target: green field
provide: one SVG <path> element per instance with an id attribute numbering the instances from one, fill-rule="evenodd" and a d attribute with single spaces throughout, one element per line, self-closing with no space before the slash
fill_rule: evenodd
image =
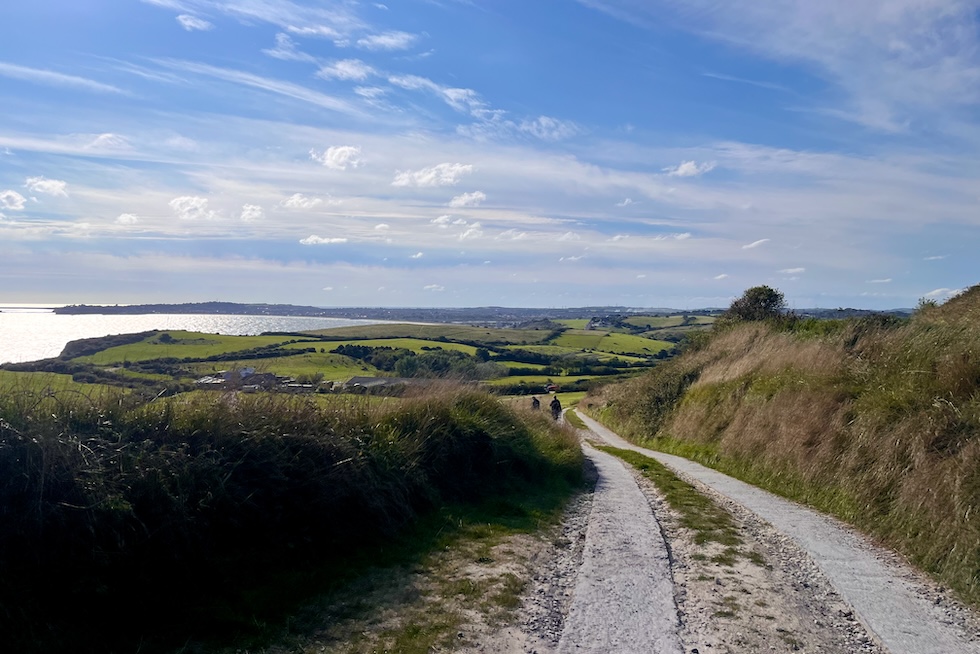
<path id="1" fill-rule="evenodd" d="M 323 353 L 318 352 L 314 353 L 305 353 L 292 356 L 232 361 L 206 362 L 189 365 L 190 369 L 202 376 L 225 370 L 253 368 L 259 373 L 270 372 L 278 375 L 296 377 L 322 374 L 325 381 L 344 381 L 355 375 L 374 376 L 383 374 L 370 364 L 337 354 Z"/>
<path id="2" fill-rule="evenodd" d="M 552 333 L 547 330 L 496 329 L 450 324 L 416 324 L 390 323 L 328 329 L 308 332 L 335 340 L 344 340 L 364 338 L 378 339 L 401 338 L 409 338 L 427 340 L 445 339 L 493 344 L 530 344 L 539 343 Z"/>
<path id="3" fill-rule="evenodd" d="M 623 322 L 632 326 L 652 330 L 668 328 L 674 328 L 683 326 L 684 320 L 684 315 L 675 315 L 673 316 L 631 316 L 623 320 Z M 689 316 L 688 326 L 712 325 L 715 321 L 715 317 L 709 316 L 698 315 L 696 316 Z"/>
<path id="4" fill-rule="evenodd" d="M 557 346 L 568 348 L 572 350 L 589 350 L 614 354 L 622 354 L 638 356 L 652 356 L 662 350 L 672 347 L 670 343 L 627 334 L 588 330 L 568 330 L 552 342 Z"/>
<path id="5" fill-rule="evenodd" d="M 519 376 L 512 376 L 491 380 L 485 383 L 494 386 L 517 384 L 523 382 L 529 385 L 538 385 L 542 387 L 548 382 L 552 382 L 558 385 L 567 384 L 582 380 L 595 379 L 591 375 L 582 376 L 530 375 L 523 375 Z"/>
<path id="6" fill-rule="evenodd" d="M 230 336 L 181 331 L 170 331 L 153 335 L 137 343 L 109 348 L 89 356 L 77 357 L 75 361 L 100 365 L 107 365 L 116 363 L 144 361 L 169 357 L 180 358 L 201 358 L 282 343 L 296 339 L 296 336 Z M 166 333 L 171 337 L 172 341 L 160 340 Z"/>
<path id="7" fill-rule="evenodd" d="M 555 322 L 570 328 L 573 329 L 583 329 L 592 321 L 589 319 L 563 319 L 554 321 Z"/>
<path id="8" fill-rule="evenodd" d="M 393 338 L 381 338 L 362 340 L 347 340 L 323 342 L 301 342 L 284 346 L 284 349 L 303 348 L 314 346 L 329 351 L 343 345 L 359 345 L 369 347 L 387 347 L 408 349 L 418 354 L 434 350 L 448 350 L 460 351 L 470 355 L 474 354 L 477 348 L 473 346 L 464 344 L 414 338 L 397 337 Z"/>
<path id="9" fill-rule="evenodd" d="M 75 391 L 85 394 L 97 393 L 110 390 L 118 390 L 113 387 L 101 384 L 93 384 L 81 383 L 73 381 L 71 375 L 63 374 L 39 372 L 19 372 L 0 370 L 0 392 L 10 394 L 24 391 L 37 392 L 50 391 L 54 392 Z"/>

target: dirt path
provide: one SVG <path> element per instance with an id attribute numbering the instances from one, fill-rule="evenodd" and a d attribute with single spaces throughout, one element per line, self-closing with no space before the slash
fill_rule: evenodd
<path id="1" fill-rule="evenodd" d="M 716 578 L 717 585 L 737 584 L 741 587 L 729 602 L 746 606 L 739 598 L 769 590 L 769 598 L 752 604 L 776 623 L 790 624 L 776 629 L 775 634 L 792 649 L 808 651 L 885 651 L 895 654 L 939 654 L 980 652 L 980 628 L 975 615 L 952 600 L 945 592 L 901 562 L 897 556 L 872 546 L 866 539 L 832 519 L 687 460 L 634 446 L 586 416 L 582 416 L 592 433 L 616 447 L 634 450 L 660 461 L 682 477 L 717 494 L 717 498 L 741 519 L 746 531 L 756 535 L 757 544 L 766 559 L 770 579 L 754 580 L 744 572 Z M 750 610 L 741 617 L 745 628 L 735 636 L 753 641 L 736 643 L 731 633 L 711 634 L 721 626 L 701 619 L 701 638 L 727 645 L 729 649 L 691 649 L 687 651 L 757 651 L 768 634 Z M 688 642 L 698 639 L 697 628 L 691 628 L 691 608 L 704 605 L 705 590 L 681 570 L 682 583 L 677 585 L 686 633 L 681 636 Z M 731 618 L 724 611 L 716 611 L 714 617 Z"/>
<path id="2" fill-rule="evenodd" d="M 612 456 L 585 446 L 585 453 L 595 466 L 598 474 L 586 536 L 582 564 L 579 571 L 572 602 L 558 648 L 558 653 L 589 652 L 610 654 L 641 651 L 651 654 L 680 654 L 682 650 L 678 635 L 679 624 L 667 548 L 649 504 L 629 472 Z"/>

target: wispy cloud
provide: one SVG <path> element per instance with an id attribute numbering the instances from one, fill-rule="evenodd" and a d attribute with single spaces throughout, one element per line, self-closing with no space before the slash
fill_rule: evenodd
<path id="1" fill-rule="evenodd" d="M 274 48 L 261 50 L 264 54 L 277 59 L 290 61 L 316 62 L 316 58 L 311 55 L 300 51 L 288 34 L 282 33 L 278 33 L 275 37 L 276 44 Z"/>
<path id="2" fill-rule="evenodd" d="M 767 238 L 764 238 L 742 246 L 742 249 L 753 249 L 765 244 L 766 243 L 770 242 L 771 239 Z"/>
<path id="3" fill-rule="evenodd" d="M 722 273 L 713 277 L 714 280 L 722 280 L 726 279 L 730 276 L 726 273 Z"/>
<path id="4" fill-rule="evenodd" d="M 704 162 L 699 164 L 694 161 L 686 161 L 674 167 L 668 167 L 663 169 L 669 176 L 680 177 L 689 177 L 700 176 L 716 168 L 716 162 Z"/>
<path id="5" fill-rule="evenodd" d="M 777 272 L 784 274 L 794 275 L 803 273 L 807 270 L 803 267 L 796 267 L 794 268 L 790 268 L 782 269 Z"/>
<path id="6" fill-rule="evenodd" d="M 128 94 L 128 92 L 117 87 L 86 78 L 47 70 L 27 67 L 4 62 L 0 62 L 0 76 L 32 82 L 38 84 L 66 88 L 71 88 L 99 93 Z"/>
<path id="7" fill-rule="evenodd" d="M 444 286 L 436 284 L 430 284 L 423 287 L 423 290 L 427 291 L 436 292 L 442 292 L 446 289 Z"/>
<path id="8" fill-rule="evenodd" d="M 614 206 L 621 207 L 626 207 L 635 204 L 634 200 L 630 198 L 626 198 L 622 201 L 615 204 L 617 205 Z"/>
<path id="9" fill-rule="evenodd" d="M 337 244 L 346 243 L 348 239 L 341 237 L 323 237 L 316 235 L 312 235 L 300 240 L 299 243 L 303 245 L 318 245 Z"/>
<path id="10" fill-rule="evenodd" d="M 532 120 L 525 120 L 520 123 L 519 130 L 532 135 L 543 140 L 552 141 L 557 141 L 569 138 L 579 133 L 580 129 L 575 123 L 568 121 L 564 121 L 548 116 L 541 116 Z"/>
<path id="11" fill-rule="evenodd" d="M 139 216 L 135 214 L 129 213 L 123 213 L 118 216 L 115 220 L 116 223 L 122 225 L 136 225 L 139 221 Z"/>
<path id="12" fill-rule="evenodd" d="M 929 256 L 924 258 L 925 261 L 931 261 L 947 259 L 948 255 L 936 255 L 934 256 Z"/>
<path id="13" fill-rule="evenodd" d="M 361 163 L 360 159 L 361 149 L 355 146 L 331 146 L 325 151 L 321 153 L 311 148 L 310 155 L 311 159 L 320 163 L 326 167 L 335 170 L 345 170 L 349 167 L 354 168 L 358 167 Z"/>
<path id="14" fill-rule="evenodd" d="M 456 185 L 462 176 L 470 174 L 474 171 L 473 165 L 457 163 L 441 163 L 434 166 L 414 171 L 398 171 L 392 183 L 393 186 L 408 187 L 426 187 L 449 186 Z"/>
<path id="15" fill-rule="evenodd" d="M 883 278 L 881 279 L 876 279 L 868 280 L 867 283 L 874 284 L 884 284 L 891 283 L 893 280 L 890 278 Z"/>
<path id="16" fill-rule="evenodd" d="M 786 0 L 781 2 L 690 0 L 680 4 L 659 0 L 578 0 L 584 4 L 645 27 L 661 26 L 666 18 L 703 37 L 716 40 L 781 63 L 800 62 L 844 91 L 847 103 L 827 110 L 828 114 L 886 131 L 905 130 L 912 116 L 941 125 L 950 108 L 970 106 L 980 100 L 980 70 L 977 65 L 976 1 L 970 0 L 867 0 L 859 3 L 848 0 Z"/>
<path id="17" fill-rule="evenodd" d="M 703 72 L 703 76 L 720 80 L 725 81 L 749 85 L 782 92 L 790 92 L 789 88 L 779 84 L 758 80 L 748 79 L 719 73 Z"/>
<path id="18" fill-rule="evenodd" d="M 486 194 L 480 191 L 476 191 L 474 192 L 464 193 L 454 197 L 450 201 L 448 206 L 456 208 L 463 207 L 473 207 L 478 206 L 487 198 Z"/>
<path id="19" fill-rule="evenodd" d="M 358 59 L 345 59 L 331 62 L 322 66 L 316 74 L 319 77 L 323 79 L 332 79 L 362 81 L 377 74 L 376 70 L 371 66 Z"/>
<path id="20" fill-rule="evenodd" d="M 369 50 L 402 50 L 410 48 L 418 39 L 417 35 L 400 31 L 389 31 L 379 34 L 371 35 L 358 39 L 356 43 L 358 47 Z"/>
<path id="21" fill-rule="evenodd" d="M 422 252 L 418 252 L 410 256 L 411 259 L 420 259 L 424 257 L 424 253 Z"/>
<path id="22" fill-rule="evenodd" d="M 289 97 L 324 108 L 350 115 L 362 115 L 361 111 L 344 100 L 289 82 L 268 78 L 241 71 L 181 60 L 159 60 L 161 65 L 178 70 L 211 77 Z"/>
<path id="23" fill-rule="evenodd" d="M 459 240 L 471 240 L 480 238 L 484 235 L 479 222 L 474 222 L 463 232 L 458 236 Z"/>
<path id="24" fill-rule="evenodd" d="M 214 25 L 208 21 L 192 15 L 186 14 L 181 14 L 176 17 L 177 22 L 187 31 L 207 31 L 213 29 Z"/>
<path id="25" fill-rule="evenodd" d="M 951 297 L 962 292 L 963 289 L 938 288 L 928 292 L 923 296 L 931 299 L 943 297 Z"/>

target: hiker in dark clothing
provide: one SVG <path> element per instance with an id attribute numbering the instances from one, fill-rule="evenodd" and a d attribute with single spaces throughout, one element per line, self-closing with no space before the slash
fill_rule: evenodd
<path id="1" fill-rule="evenodd" d="M 531 406 L 532 410 L 539 410 L 540 408 L 540 400 L 535 396 L 536 397 L 532 397 L 532 401 Z"/>
<path id="2" fill-rule="evenodd" d="M 554 419 L 558 420 L 561 414 L 562 409 L 561 404 L 557 396 L 554 397 L 550 404 L 551 411 Z"/>

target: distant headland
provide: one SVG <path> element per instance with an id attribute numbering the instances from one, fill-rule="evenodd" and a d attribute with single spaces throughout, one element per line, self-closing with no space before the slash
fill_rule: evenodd
<path id="1" fill-rule="evenodd" d="M 316 317 L 414 322 L 463 323 L 485 322 L 502 323 L 522 323 L 528 321 L 548 319 L 571 319 L 633 314 L 650 315 L 717 315 L 724 308 L 680 309 L 653 307 L 596 306 L 571 308 L 517 308 L 513 307 L 423 308 L 348 307 L 334 308 L 282 304 L 242 303 L 211 301 L 192 303 L 113 305 L 69 305 L 52 309 L 57 314 L 141 315 L 146 314 L 196 314 Z M 888 311 L 876 311 L 861 309 L 840 308 L 795 310 L 798 315 L 822 318 L 839 318 L 881 313 L 897 315 L 910 314 L 912 309 L 899 309 Z"/>

